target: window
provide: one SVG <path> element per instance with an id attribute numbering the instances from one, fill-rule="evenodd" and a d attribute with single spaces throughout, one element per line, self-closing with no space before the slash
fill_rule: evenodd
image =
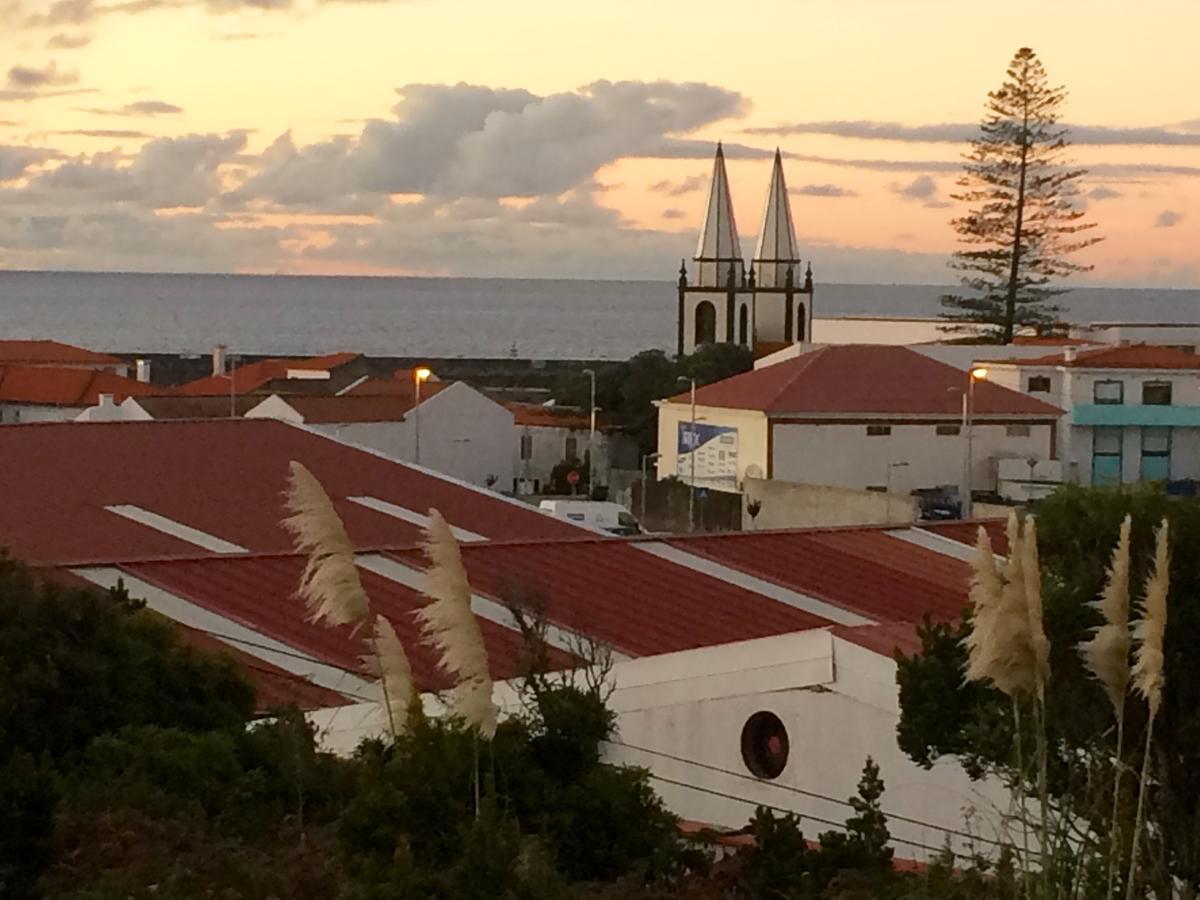
<path id="1" fill-rule="evenodd" d="M 1145 382 L 1142 386 L 1142 404 L 1147 405 L 1172 405 L 1172 384 L 1168 382 Z"/>
<path id="2" fill-rule="evenodd" d="M 1008 425 L 1006 428 L 1006 437 L 1029 437 L 1031 434 L 1031 427 L 1028 425 Z"/>
<path id="3" fill-rule="evenodd" d="M 885 436 L 891 434 L 891 427 L 882 425 L 868 425 L 866 428 L 866 432 L 867 436 Z"/>
<path id="4" fill-rule="evenodd" d="M 944 425 L 936 425 L 936 434 L 940 436 L 956 436 L 960 434 L 960 425 Z"/>
<path id="5" fill-rule="evenodd" d="M 716 328 L 716 308 L 712 302 L 705 300 L 697 304 L 694 314 L 694 344 L 698 347 L 704 344 L 715 342 Z"/>
<path id="6" fill-rule="evenodd" d="M 789 741 L 786 729 L 779 717 L 772 712 L 761 711 L 755 713 L 746 721 L 741 734 L 741 750 L 743 761 L 749 771 L 757 777 L 765 779 L 776 779 L 785 769 L 789 752 Z"/>
<path id="7" fill-rule="evenodd" d="M 1048 393 L 1051 389 L 1051 380 L 1049 376 L 1030 376 L 1027 381 L 1027 392 L 1032 393 L 1039 393 L 1037 392 Z"/>
<path id="8" fill-rule="evenodd" d="M 1114 486 L 1122 483 L 1122 444 L 1123 432 L 1121 428 L 1098 427 L 1093 430 L 1092 483 L 1098 486 Z"/>
<path id="9" fill-rule="evenodd" d="M 569 461 L 573 461 L 578 460 L 578 439 L 574 436 L 568 436 L 565 441 L 564 458 Z"/>
<path id="10" fill-rule="evenodd" d="M 805 327 L 806 323 L 805 312 L 805 307 L 803 303 L 797 303 L 795 329 L 796 333 L 795 340 L 798 342 L 804 342 L 806 339 Z"/>
<path id="11" fill-rule="evenodd" d="M 532 435 L 527 433 L 521 435 L 520 444 L 520 458 L 523 460 L 528 460 L 532 458 Z"/>
<path id="12" fill-rule="evenodd" d="M 1123 404 L 1123 383 L 1119 381 L 1104 380 L 1106 381 L 1096 381 L 1094 385 L 1094 404 Z"/>
<path id="13" fill-rule="evenodd" d="M 748 307 L 743 304 L 740 309 L 739 324 L 739 343 L 745 346 L 748 345 L 748 324 L 749 314 Z"/>
<path id="14" fill-rule="evenodd" d="M 1142 429 L 1141 466 L 1141 476 L 1143 481 L 1165 481 L 1169 479 L 1170 467 L 1171 429 L 1163 427 L 1147 427 Z"/>

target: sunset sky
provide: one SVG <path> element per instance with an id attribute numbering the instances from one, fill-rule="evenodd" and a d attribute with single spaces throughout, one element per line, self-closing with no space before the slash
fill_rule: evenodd
<path id="1" fill-rule="evenodd" d="M 964 145 L 1015 49 L 1026 44 L 1038 51 L 1053 80 L 1071 90 L 1064 119 L 1073 127 L 1076 159 L 1090 169 L 1083 199 L 1106 241 L 1084 254 L 1096 284 L 1200 287 L 1200 73 L 1195 48 L 1200 9 L 1196 0 L 963 3 L 959 0 L 748 0 L 744 2 L 455 0 L 0 0 L 0 268 L 669 278 L 693 250 L 716 140 L 724 139 L 743 251 L 751 255 L 776 145 L 782 148 L 800 245 L 819 280 L 850 282 L 944 282 L 953 241 L 951 192 Z"/>

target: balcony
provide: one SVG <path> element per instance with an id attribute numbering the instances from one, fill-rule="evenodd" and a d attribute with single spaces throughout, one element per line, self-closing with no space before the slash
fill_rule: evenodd
<path id="1" fill-rule="evenodd" d="M 1073 407 L 1071 414 L 1072 425 L 1110 427 L 1133 426 L 1150 427 L 1200 427 L 1200 406 L 1182 406 L 1123 404 L 1081 404 Z"/>

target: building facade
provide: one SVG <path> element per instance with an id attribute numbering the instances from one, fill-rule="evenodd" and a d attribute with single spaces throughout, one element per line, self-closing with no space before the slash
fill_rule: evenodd
<path id="1" fill-rule="evenodd" d="M 968 390 L 968 373 L 905 348 L 882 345 L 821 347 L 792 359 L 700 388 L 697 392 L 694 425 L 690 397 L 684 394 L 659 402 L 659 478 L 673 476 L 704 489 L 738 491 L 746 477 L 905 493 L 962 484 L 967 457 L 971 491 L 995 491 L 1000 460 L 1056 460 L 1056 429 L 1060 408 L 990 382 L 977 383 L 970 391 L 972 406 L 968 429 L 964 431 L 963 396 Z"/>
<path id="2" fill-rule="evenodd" d="M 685 264 L 681 264 L 678 283 L 678 354 L 689 354 L 707 343 L 733 343 L 763 352 L 811 339 L 813 290 L 811 265 L 802 271 L 781 157 L 777 150 L 757 245 L 749 271 L 745 267 L 733 210 L 723 150 L 718 143 L 705 214 L 690 275 Z"/>
<path id="3" fill-rule="evenodd" d="M 1135 345 L 1073 350 L 1038 358 L 988 363 L 995 382 L 1059 406 L 1064 412 L 1057 424 L 1057 440 L 1064 465 L 1056 480 L 1106 486 L 1142 482 L 1200 480 L 1200 355 L 1174 346 Z"/>

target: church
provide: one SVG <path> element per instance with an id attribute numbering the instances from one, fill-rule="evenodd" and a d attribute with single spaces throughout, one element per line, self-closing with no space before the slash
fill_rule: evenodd
<path id="1" fill-rule="evenodd" d="M 813 289 L 811 263 L 801 276 L 801 266 L 780 151 L 776 151 L 768 194 L 754 256 L 747 272 L 736 227 L 722 147 L 718 142 L 705 213 L 690 277 L 685 263 L 681 264 L 678 283 L 678 354 L 690 354 L 705 343 L 735 343 L 753 349 L 757 357 L 811 339 Z"/>

